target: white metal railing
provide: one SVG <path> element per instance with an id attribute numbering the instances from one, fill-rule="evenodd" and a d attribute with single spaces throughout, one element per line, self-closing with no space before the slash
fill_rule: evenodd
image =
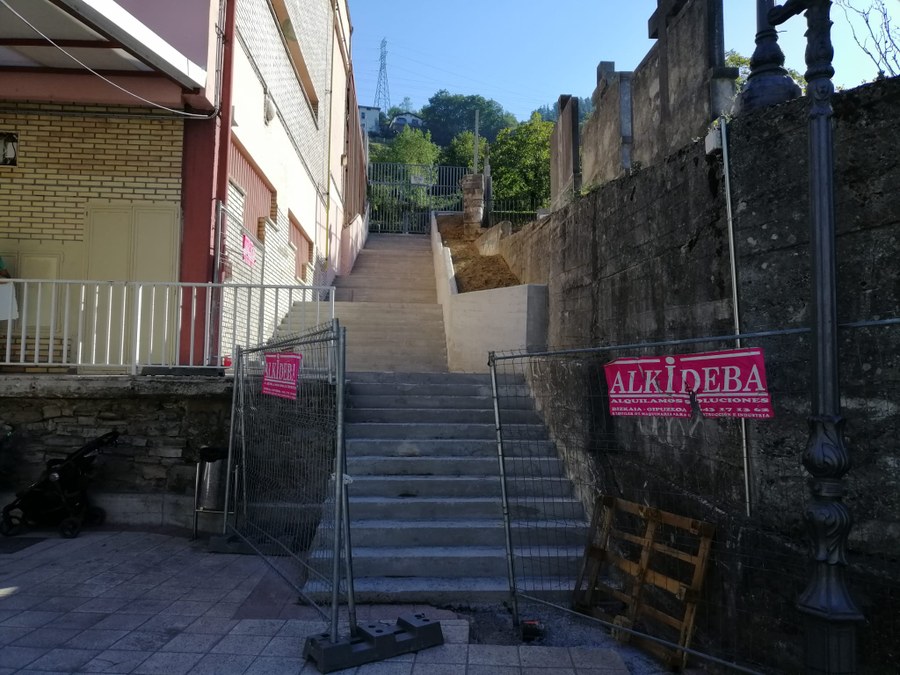
<path id="1" fill-rule="evenodd" d="M 73 367 L 80 371 L 98 369 L 137 373 L 152 367 L 228 367 L 237 345 L 258 345 L 272 338 L 296 334 L 334 319 L 333 287 L 279 285 L 14 279 L 0 282 L 0 365 Z"/>

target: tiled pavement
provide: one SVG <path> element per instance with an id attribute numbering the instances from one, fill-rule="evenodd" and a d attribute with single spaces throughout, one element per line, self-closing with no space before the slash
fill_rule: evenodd
<path id="1" fill-rule="evenodd" d="M 84 531 L 77 539 L 61 540 L 56 533 L 26 535 L 1 542 L 0 553 L 0 675 L 15 673 L 126 673 L 171 675 L 208 673 L 217 675 L 246 674 L 319 673 L 312 663 L 304 663 L 301 654 L 305 636 L 325 630 L 325 624 L 311 609 L 295 604 L 293 592 L 270 573 L 264 562 L 254 556 L 208 553 L 203 541 L 192 541 L 183 535 L 127 531 Z M 450 611 L 414 606 L 360 606 L 358 616 L 361 621 L 383 620 L 393 625 L 399 614 L 417 610 L 441 621 L 445 645 L 344 671 L 364 675 L 629 675 L 629 671 L 616 651 L 606 649 L 469 644 L 468 622 Z M 24 545 L 32 540 L 37 542 L 16 552 L 5 552 L 13 541 Z"/>

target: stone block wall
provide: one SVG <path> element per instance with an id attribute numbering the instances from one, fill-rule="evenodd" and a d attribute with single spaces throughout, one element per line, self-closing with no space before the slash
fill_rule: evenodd
<path id="1" fill-rule="evenodd" d="M 632 72 L 616 72 L 614 62 L 600 62 L 597 74 L 597 86 L 593 94 L 594 113 L 584 125 L 582 133 L 583 155 L 583 185 L 587 187 L 596 186 L 616 178 L 631 169 L 631 149 L 633 136 L 632 105 Z"/>

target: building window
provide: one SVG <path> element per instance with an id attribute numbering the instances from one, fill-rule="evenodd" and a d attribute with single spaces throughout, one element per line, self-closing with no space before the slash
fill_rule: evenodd
<path id="1" fill-rule="evenodd" d="M 0 132 L 0 166 L 16 166 L 18 155 L 18 134 L 11 132 Z"/>
<path id="2" fill-rule="evenodd" d="M 292 215 L 289 215 L 290 225 L 290 242 L 294 249 L 295 255 L 295 278 L 299 279 L 303 281 L 307 281 L 307 265 L 313 261 L 313 252 L 314 248 L 312 242 L 298 222 Z"/>

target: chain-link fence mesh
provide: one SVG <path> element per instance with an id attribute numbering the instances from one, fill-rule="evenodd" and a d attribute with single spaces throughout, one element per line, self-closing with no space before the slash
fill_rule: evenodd
<path id="1" fill-rule="evenodd" d="M 236 374 L 230 464 L 233 517 L 228 519 L 228 528 L 261 555 L 299 594 L 325 617 L 336 621 L 338 605 L 351 600 L 347 580 L 349 552 L 344 533 L 345 496 L 342 481 L 335 482 L 335 476 L 343 477 L 343 375 L 344 345 L 342 331 L 336 321 L 307 333 L 239 351 Z"/>
<path id="2" fill-rule="evenodd" d="M 583 562 L 591 512 L 601 495 L 637 505 L 644 516 L 602 509 L 591 540 L 597 543 L 604 516 L 613 519 L 603 552 L 593 551 L 603 570 L 598 579 L 613 591 L 593 608 L 596 616 L 621 617 L 615 623 L 682 645 L 688 617 L 692 648 L 725 661 L 768 672 L 798 672 L 802 664 L 804 617 L 794 605 L 810 576 L 803 510 L 810 497 L 801 457 L 807 442 L 810 392 L 810 335 L 803 330 L 762 333 L 744 340 L 742 347 L 762 349 L 774 417 L 765 420 L 704 416 L 693 399 L 688 417 L 612 416 L 604 366 L 615 360 L 734 350 L 735 340 L 714 338 L 534 354 L 494 354 L 492 358 L 497 394 L 515 595 L 520 603 L 543 602 L 570 608 Z M 866 619 L 859 629 L 861 672 L 886 673 L 897 664 L 896 639 L 900 634 L 900 499 L 897 488 L 900 358 L 895 347 L 900 340 L 897 324 L 842 330 L 842 385 L 847 444 L 854 459 L 846 500 L 856 522 L 850 538 L 849 585 Z M 700 592 L 690 591 L 704 525 L 715 528 Z M 547 429 L 544 437 L 507 417 L 509 409 L 537 409 Z M 688 519 L 687 530 L 661 522 L 653 509 Z M 637 609 L 615 595 L 636 596 Z"/>

